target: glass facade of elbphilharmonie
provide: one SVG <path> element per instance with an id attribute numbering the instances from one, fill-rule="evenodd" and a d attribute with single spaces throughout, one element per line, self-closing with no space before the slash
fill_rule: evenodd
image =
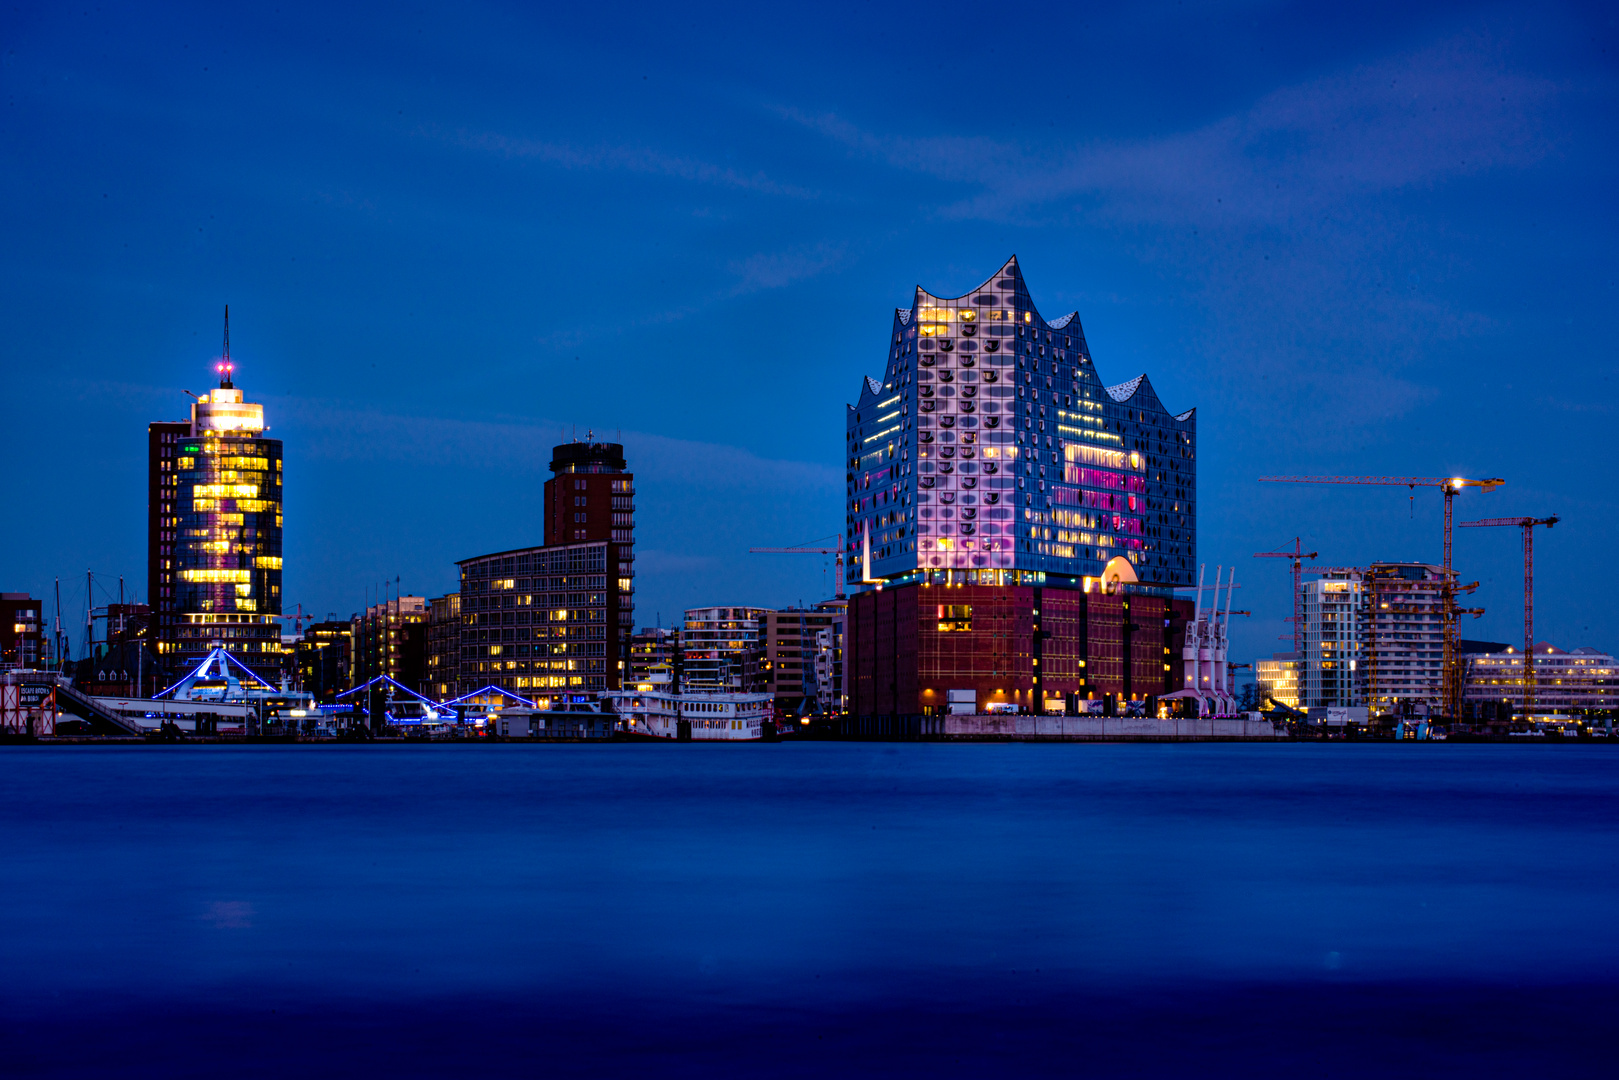
<path id="1" fill-rule="evenodd" d="M 874 581 L 1074 585 L 1101 576 L 1111 559 L 1125 557 L 1143 586 L 1193 585 L 1196 571 L 1196 410 L 1172 415 L 1160 402 L 1145 375 L 1109 387 L 1096 371 L 1076 312 L 1048 321 L 1035 309 L 1014 256 L 982 286 L 956 298 L 940 298 L 917 288 L 912 307 L 896 311 L 882 380 L 867 378 L 847 415 L 847 542 L 853 589 Z"/>

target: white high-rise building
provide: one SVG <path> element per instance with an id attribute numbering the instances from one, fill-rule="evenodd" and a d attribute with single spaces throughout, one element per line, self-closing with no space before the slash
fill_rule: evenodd
<path id="1" fill-rule="evenodd" d="M 1323 577 L 1303 583 L 1304 640 L 1302 704 L 1311 708 L 1346 707 L 1364 704 L 1360 675 L 1364 621 L 1364 573 L 1358 569 L 1336 569 L 1327 571 Z"/>

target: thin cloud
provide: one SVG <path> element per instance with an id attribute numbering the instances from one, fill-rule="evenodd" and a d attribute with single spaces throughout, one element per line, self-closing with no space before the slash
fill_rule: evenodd
<path id="1" fill-rule="evenodd" d="M 671 178 L 694 183 L 720 186 L 804 200 L 816 199 L 820 195 L 813 190 L 776 181 L 762 172 L 745 173 L 690 157 L 674 155 L 646 147 L 619 145 L 576 146 L 486 132 L 457 131 L 448 133 L 425 127 L 420 134 L 466 148 L 515 159 L 536 160 L 567 170 L 620 171 Z"/>
<path id="2" fill-rule="evenodd" d="M 1489 168 L 1531 166 L 1551 149 L 1541 119 L 1560 88 L 1550 80 L 1511 72 L 1486 42 L 1456 38 L 1441 45 L 1272 92 L 1246 110 L 1192 130 L 1150 139 L 1099 142 L 1057 151 L 984 137 L 908 137 L 870 133 L 836 115 L 780 109 L 782 116 L 889 165 L 982 189 L 977 193 L 939 209 L 942 216 L 1007 221 L 1066 204 L 1131 221 L 1177 222 L 1212 218 L 1263 225 L 1279 223 L 1347 195 L 1405 188 Z"/>
<path id="3" fill-rule="evenodd" d="M 373 411 L 356 412 L 341 403 L 296 397 L 268 398 L 283 428 L 300 428 L 297 442 L 302 452 L 319 461 L 386 462 L 395 465 L 441 465 L 449 460 L 469 468 L 480 462 L 496 473 L 546 474 L 551 451 L 569 427 L 554 421 L 468 421 Z M 765 458 L 741 447 L 677 439 L 628 430 L 612 434 L 636 461 L 636 474 L 651 481 L 718 487 L 821 491 L 841 490 L 842 475 L 832 466 Z"/>
<path id="4" fill-rule="evenodd" d="M 831 245 L 822 243 L 809 248 L 777 253 L 762 253 L 731 263 L 731 271 L 739 278 L 730 295 L 741 295 L 783 287 L 814 277 L 843 263 L 847 252 L 846 244 Z"/>

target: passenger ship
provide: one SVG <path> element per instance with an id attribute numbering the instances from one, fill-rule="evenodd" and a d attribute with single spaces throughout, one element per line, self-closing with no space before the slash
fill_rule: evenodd
<path id="1" fill-rule="evenodd" d="M 614 711 L 620 719 L 620 731 L 627 734 L 664 739 L 688 738 L 694 741 L 756 741 L 763 738 L 764 726 L 773 722 L 773 696 L 769 694 L 677 694 L 654 691 L 608 691 L 601 695 L 602 709 Z"/>

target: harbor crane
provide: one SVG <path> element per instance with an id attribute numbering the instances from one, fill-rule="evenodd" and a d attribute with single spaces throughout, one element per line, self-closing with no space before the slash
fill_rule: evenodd
<path id="1" fill-rule="evenodd" d="M 1525 718 L 1529 719 L 1535 706 L 1536 678 L 1534 664 L 1533 600 L 1533 528 L 1537 526 L 1552 527 L 1561 519 L 1553 515 L 1546 518 L 1492 518 L 1460 523 L 1460 527 L 1521 527 L 1524 564 L 1524 699 Z"/>
<path id="2" fill-rule="evenodd" d="M 1292 560 L 1292 569 L 1294 608 L 1294 613 L 1290 620 L 1294 624 L 1293 631 L 1294 652 L 1302 658 L 1304 650 L 1304 626 L 1302 584 L 1302 560 L 1307 559 L 1313 560 L 1318 557 L 1319 552 L 1303 553 L 1301 549 L 1301 538 L 1296 537 L 1291 551 L 1284 549 L 1254 554 L 1255 558 L 1288 558 Z"/>
<path id="3" fill-rule="evenodd" d="M 1443 570 L 1441 586 L 1443 615 L 1443 679 L 1444 699 L 1448 715 L 1454 720 L 1460 713 L 1462 684 L 1456 658 L 1458 635 L 1456 597 L 1458 591 L 1452 566 L 1453 500 L 1455 493 L 1471 486 L 1487 492 L 1506 483 L 1502 478 L 1475 479 L 1459 477 L 1373 476 L 1285 476 L 1260 476 L 1262 482 L 1404 486 L 1414 490 L 1418 486 L 1439 488 L 1443 495 Z"/>
<path id="4" fill-rule="evenodd" d="M 835 554 L 835 600 L 845 600 L 844 573 L 844 557 L 842 547 L 793 546 L 795 547 L 751 547 L 748 553 L 795 554 L 816 554 L 820 555 Z"/>

